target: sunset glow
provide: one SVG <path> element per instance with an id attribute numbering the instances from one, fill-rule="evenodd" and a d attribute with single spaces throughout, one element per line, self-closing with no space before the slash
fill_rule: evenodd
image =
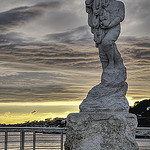
<path id="1" fill-rule="evenodd" d="M 70 113 L 79 112 L 79 106 L 86 96 L 91 88 L 101 82 L 100 77 L 102 73 L 101 64 L 99 60 L 98 50 L 94 44 L 93 37 L 87 24 L 87 15 L 85 11 L 85 2 L 80 0 L 10 0 L 0 0 L 0 74 L 0 123 L 18 123 L 35 120 L 45 120 L 46 118 L 65 117 Z M 123 0 L 126 7 L 126 16 L 125 21 L 121 23 L 122 29 L 120 37 L 117 43 L 118 48 L 124 61 L 124 63 L 127 69 L 127 78 L 128 88 L 127 97 L 130 106 L 133 106 L 134 102 L 150 98 L 150 32 L 149 28 L 150 22 L 150 12 L 149 10 L 150 0 L 138 0 L 134 1 L 128 0 Z"/>

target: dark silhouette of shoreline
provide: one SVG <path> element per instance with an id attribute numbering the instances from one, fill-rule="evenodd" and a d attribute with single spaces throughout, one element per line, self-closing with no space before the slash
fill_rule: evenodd
<path id="1" fill-rule="evenodd" d="M 131 106 L 129 112 L 135 114 L 137 117 L 138 123 L 138 127 L 150 127 L 150 98 L 148 101 L 148 99 L 144 99 L 146 100 L 143 100 L 139 102 L 140 101 L 135 102 L 134 106 L 132 108 Z"/>
<path id="2" fill-rule="evenodd" d="M 45 121 L 38 121 L 34 120 L 36 121 L 30 121 L 32 122 L 28 121 L 24 123 L 12 124 L 6 124 L 8 125 L 4 124 L 0 124 L 0 127 L 65 127 L 66 125 L 66 123 L 65 118 L 53 118 L 55 119 L 47 118 L 49 119 L 45 119 Z"/>

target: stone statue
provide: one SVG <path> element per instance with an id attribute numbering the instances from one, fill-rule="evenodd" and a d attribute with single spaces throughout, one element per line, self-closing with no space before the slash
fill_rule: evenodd
<path id="1" fill-rule="evenodd" d="M 126 98 L 126 93 L 128 88 L 128 84 L 126 82 L 126 69 L 123 63 L 123 61 L 115 43 L 119 36 L 120 32 L 120 22 L 124 21 L 125 13 L 124 3 L 114 0 L 85 0 L 86 7 L 86 11 L 88 14 L 88 23 L 94 36 L 94 40 L 98 49 L 99 47 L 99 55 L 102 65 L 103 70 L 101 78 L 101 83 L 92 88 L 88 93 L 87 97 L 83 101 L 80 105 L 80 113 L 73 113 L 68 115 L 67 120 L 67 130 L 65 146 L 65 150 L 139 150 L 138 146 L 135 140 L 135 133 L 137 124 L 136 115 L 128 113 L 129 107 L 128 102 Z"/>
<path id="2" fill-rule="evenodd" d="M 129 108 L 127 100 L 125 96 L 127 91 L 128 86 L 126 82 L 125 83 L 126 77 L 126 69 L 123 63 L 123 61 L 115 43 L 115 42 L 118 38 L 120 33 L 120 22 L 124 21 L 125 15 L 125 8 L 123 3 L 119 1 L 113 0 L 87 0 L 85 1 L 86 7 L 86 11 L 88 14 L 88 23 L 91 28 L 91 31 L 94 35 L 94 40 L 96 44 L 96 47 L 99 48 L 99 55 L 102 65 L 103 71 L 101 79 L 101 83 L 93 88 L 92 89 L 88 94 L 87 98 L 84 100 L 80 106 L 80 111 L 97 111 L 101 109 L 103 109 L 101 111 L 107 110 L 114 111 L 119 110 L 119 109 L 123 111 L 128 111 Z M 93 97 L 94 94 L 94 99 Z"/>
<path id="3" fill-rule="evenodd" d="M 86 0 L 86 11 L 88 14 L 88 23 L 91 28 L 91 32 L 94 34 L 94 40 L 96 44 L 96 47 L 99 48 L 99 54 L 103 69 L 107 68 L 105 67 L 113 68 L 115 65 L 121 58 L 116 46 L 115 42 L 118 38 L 120 33 L 120 21 L 121 23 L 124 19 L 125 15 L 125 10 L 124 5 L 122 2 L 114 0 Z"/>

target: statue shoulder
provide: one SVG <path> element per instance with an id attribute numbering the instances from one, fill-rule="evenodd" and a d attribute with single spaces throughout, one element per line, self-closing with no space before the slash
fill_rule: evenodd
<path id="1" fill-rule="evenodd" d="M 118 9 L 118 17 L 120 17 L 120 22 L 122 22 L 124 20 L 125 16 L 125 6 L 123 2 L 121 1 L 115 1 L 119 4 L 117 5 Z"/>
<path id="2" fill-rule="evenodd" d="M 115 1 L 117 2 L 119 7 L 124 7 L 124 3 L 121 1 Z"/>

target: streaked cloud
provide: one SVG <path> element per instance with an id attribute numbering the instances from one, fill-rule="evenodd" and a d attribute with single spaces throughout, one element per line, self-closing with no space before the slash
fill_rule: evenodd
<path id="1" fill-rule="evenodd" d="M 0 14 L 0 32 L 2 32 L 10 30 L 14 28 L 17 28 L 22 25 L 28 22 L 29 21 L 31 21 L 36 18 L 41 16 L 45 10 L 46 9 L 52 9 L 52 10 L 60 8 L 61 2 L 57 1 L 52 1 L 50 2 L 41 2 L 36 4 L 32 6 L 27 6 L 15 8 L 8 11 L 2 12 Z"/>
<path id="2" fill-rule="evenodd" d="M 83 45 L 87 47 L 87 42 L 90 42 L 91 44 L 92 35 L 89 30 L 89 27 L 87 26 L 82 26 L 77 28 L 71 30 L 71 31 L 60 33 L 53 34 L 49 34 L 45 36 L 46 38 L 46 40 L 51 41 L 59 42 L 64 43 L 68 43 L 66 44 L 72 43 L 70 44 L 76 43 L 77 45 L 77 43 L 81 44 L 81 43 L 86 45 Z"/>
<path id="3" fill-rule="evenodd" d="M 8 107 L 8 113 L 4 116 L 12 116 L 13 112 L 9 108 L 8 104 L 18 103 L 59 102 L 82 101 L 86 96 L 89 90 L 95 85 L 100 84 L 100 76 L 102 71 L 101 64 L 99 60 L 98 51 L 95 47 L 93 37 L 87 24 L 87 15 L 85 11 L 84 1 L 76 0 L 61 0 L 56 1 L 52 0 L 28 0 L 24 1 L 16 0 L 0 0 L 1 4 L 0 21 L 0 104 L 5 103 Z M 125 65 L 127 68 L 129 89 L 127 95 L 128 98 L 132 101 L 140 100 L 145 98 L 149 98 L 150 89 L 149 87 L 150 83 L 149 79 L 150 69 L 150 54 L 149 9 L 150 0 L 133 0 L 132 2 L 128 0 L 124 0 L 126 7 L 126 20 L 122 24 L 122 32 L 117 44 L 124 61 Z M 56 111 L 62 110 L 60 113 L 68 114 L 72 106 L 63 108 L 55 107 Z M 48 113 L 43 106 L 40 111 L 41 114 Z M 34 109 L 28 109 L 28 116 L 36 108 L 32 107 Z M 54 115 L 53 106 L 48 114 Z M 1 116 L 4 115 L 1 111 Z"/>

